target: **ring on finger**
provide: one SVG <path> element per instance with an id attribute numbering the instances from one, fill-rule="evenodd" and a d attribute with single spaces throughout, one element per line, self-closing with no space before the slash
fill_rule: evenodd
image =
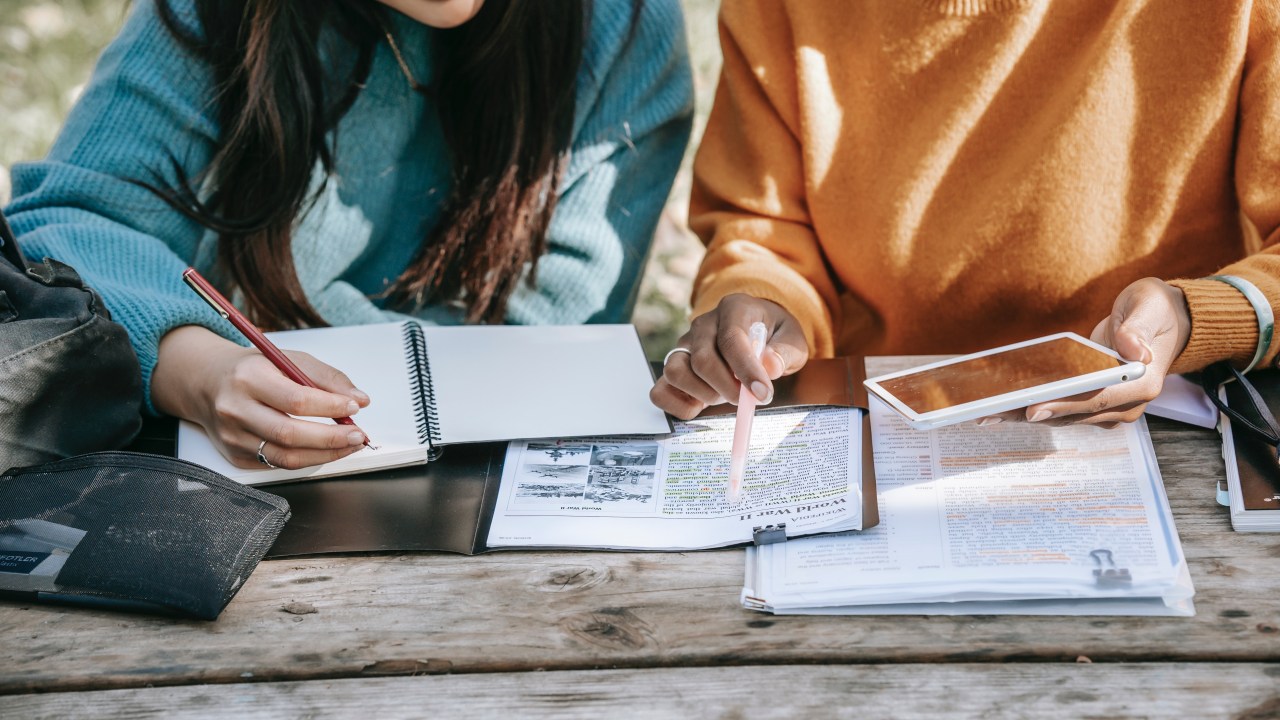
<path id="1" fill-rule="evenodd" d="M 679 353 L 689 354 L 691 357 L 691 350 L 684 347 L 675 347 L 668 352 L 664 357 L 662 363 L 664 367 L 665 367 L 673 356 Z"/>
<path id="2" fill-rule="evenodd" d="M 262 440 L 257 449 L 257 460 L 262 464 L 270 468 L 278 468 L 267 459 L 264 453 L 264 449 L 267 442 L 266 440 Z"/>

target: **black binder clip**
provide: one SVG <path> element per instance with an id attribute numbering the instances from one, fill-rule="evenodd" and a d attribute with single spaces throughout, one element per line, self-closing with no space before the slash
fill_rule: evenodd
<path id="1" fill-rule="evenodd" d="M 1099 587 L 1113 587 L 1132 584 L 1132 578 L 1128 568 L 1118 568 L 1113 559 L 1112 552 L 1107 549 L 1097 549 L 1088 553 L 1097 566 L 1092 572 Z"/>
<path id="2" fill-rule="evenodd" d="M 786 523 L 779 523 L 775 525 L 755 526 L 753 529 L 753 537 L 754 543 L 756 546 L 781 542 L 786 540 Z"/>

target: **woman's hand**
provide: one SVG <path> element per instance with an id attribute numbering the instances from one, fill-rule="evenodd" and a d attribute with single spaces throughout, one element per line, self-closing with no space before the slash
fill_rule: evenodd
<path id="1" fill-rule="evenodd" d="M 159 411 L 199 423 L 220 452 L 239 468 L 263 467 L 257 460 L 260 442 L 267 441 L 261 452 L 274 466 L 292 469 L 329 462 L 358 451 L 366 440 L 364 434 L 351 426 L 303 420 L 291 416 L 335 418 L 354 415 L 370 401 L 344 374 L 303 352 L 285 352 L 321 389 L 306 387 L 291 381 L 257 350 L 241 347 L 200 326 L 181 326 L 165 335 L 160 344 L 158 361 L 152 376 L 152 401 Z"/>
<path id="2" fill-rule="evenodd" d="M 1133 422 L 1141 416 L 1147 404 L 1159 394 L 1169 367 L 1186 346 L 1191 331 L 1191 320 L 1182 291 L 1153 277 L 1135 281 L 1122 291 L 1115 301 L 1111 315 L 1099 323 L 1093 331 L 1091 340 L 1115 349 L 1124 359 L 1144 362 L 1147 366 L 1142 378 L 1069 398 L 1032 405 L 1024 410 L 1027 421 L 1055 424 L 1083 423 L 1111 427 L 1121 422 Z"/>
<path id="3" fill-rule="evenodd" d="M 740 294 L 725 296 L 715 309 L 693 320 L 690 330 L 679 339 L 678 346 L 689 352 L 677 352 L 670 356 L 663 373 L 649 395 L 656 406 L 681 419 L 692 418 L 708 406 L 728 401 L 736 403 L 741 380 L 763 404 L 771 401 L 773 394 L 772 380 L 800 369 L 808 359 L 807 342 L 797 320 L 788 312 L 774 302 Z M 747 329 L 755 322 L 762 322 L 769 329 L 767 345 L 759 358 L 753 355 Z"/>

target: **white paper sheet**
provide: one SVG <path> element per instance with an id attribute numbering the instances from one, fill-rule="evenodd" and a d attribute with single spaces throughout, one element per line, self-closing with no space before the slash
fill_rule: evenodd
<path id="1" fill-rule="evenodd" d="M 1174 420 L 1195 426 L 1206 428 L 1216 428 L 1219 413 L 1201 386 L 1180 375 L 1167 375 L 1160 394 L 1148 404 L 1146 410 L 1147 414 Z"/>

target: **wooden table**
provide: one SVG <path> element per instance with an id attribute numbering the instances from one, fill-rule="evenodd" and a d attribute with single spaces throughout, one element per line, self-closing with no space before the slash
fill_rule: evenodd
<path id="1" fill-rule="evenodd" d="M 1162 716 L 1280 718 L 1280 534 L 1236 534 L 1212 495 L 1223 470 L 1216 433 L 1153 419 L 1152 433 L 1196 589 L 1195 618 L 963 617 L 778 617 L 746 611 L 737 605 L 743 570 L 742 550 L 665 554 L 577 552 L 505 552 L 473 557 L 435 554 L 264 561 L 217 622 L 185 621 L 89 610 L 0 603 L 0 718 L 66 718 L 94 714 L 135 717 L 307 717 L 332 714 L 366 717 L 493 716 L 520 707 L 520 716 L 590 717 L 691 715 L 761 719 L 786 716 L 935 717 L 946 714 L 993 717 Z"/>

